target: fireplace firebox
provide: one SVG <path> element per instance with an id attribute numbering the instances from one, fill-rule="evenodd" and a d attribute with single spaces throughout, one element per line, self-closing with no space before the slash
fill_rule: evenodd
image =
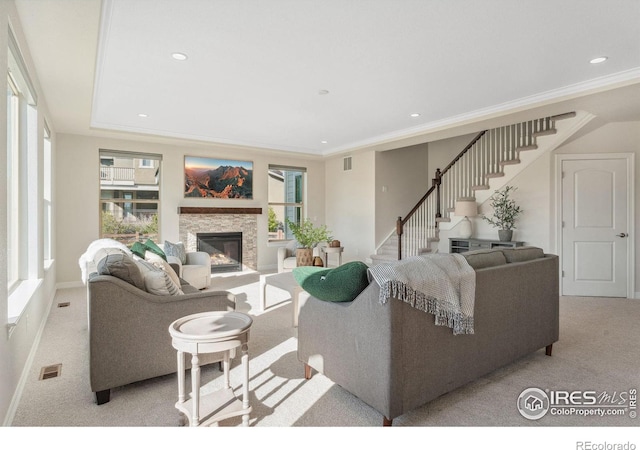
<path id="1" fill-rule="evenodd" d="M 197 251 L 203 251 L 209 254 L 211 259 L 211 269 L 212 273 L 242 271 L 242 232 L 223 232 L 219 233 L 196 233 Z"/>

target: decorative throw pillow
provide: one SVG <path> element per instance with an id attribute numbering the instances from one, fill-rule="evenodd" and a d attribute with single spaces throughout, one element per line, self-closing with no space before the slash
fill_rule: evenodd
<path id="1" fill-rule="evenodd" d="M 146 291 L 152 294 L 159 295 L 183 295 L 183 292 L 178 285 L 175 284 L 167 272 L 160 270 L 154 271 L 150 270 L 145 274 L 144 281 Z"/>
<path id="2" fill-rule="evenodd" d="M 488 250 L 484 249 L 482 250 L 478 250 L 462 253 L 462 254 L 473 269 L 477 270 L 489 267 L 493 267 L 503 265 L 507 263 L 507 260 L 501 249 L 497 249 Z"/>
<path id="3" fill-rule="evenodd" d="M 294 256 L 296 255 L 296 251 L 299 246 L 297 241 L 294 239 L 287 243 L 286 247 L 288 255 L 292 255 Z"/>
<path id="4" fill-rule="evenodd" d="M 167 259 L 165 254 L 163 250 L 156 244 L 150 239 L 147 239 L 147 240 L 144 244 L 147 250 L 148 250 L 156 254 L 166 261 Z"/>
<path id="5" fill-rule="evenodd" d="M 147 272 L 152 271 L 158 271 L 162 269 L 160 269 L 151 263 L 141 258 L 136 255 L 135 254 L 133 258 L 137 265 L 143 278 L 145 277 Z"/>
<path id="6" fill-rule="evenodd" d="M 504 249 L 502 250 L 506 259 L 508 263 L 521 262 L 527 261 L 544 257 L 544 252 L 541 248 L 529 246 L 523 246 L 510 249 Z"/>
<path id="7" fill-rule="evenodd" d="M 368 266 L 361 262 L 356 261 L 346 263 L 341 266 L 331 269 L 309 266 L 303 266 L 292 269 L 294 277 L 300 286 L 311 295 L 321 300 L 335 302 L 349 302 L 354 300 L 369 284 L 367 273 Z"/>
<path id="8" fill-rule="evenodd" d="M 174 283 L 178 286 L 182 285 L 181 284 L 180 279 L 171 266 L 168 262 L 156 256 L 154 257 L 158 259 L 154 259 L 152 262 L 153 265 L 167 273 L 171 278 Z"/>
<path id="9" fill-rule="evenodd" d="M 186 250 L 182 242 L 174 243 L 164 240 L 164 252 L 166 256 L 172 256 L 176 257 L 180 260 L 182 264 L 186 264 Z"/>
<path id="10" fill-rule="evenodd" d="M 135 255 L 143 259 L 145 258 L 145 253 L 147 250 L 146 246 L 143 243 L 139 242 L 135 242 L 131 247 L 131 252 Z"/>
<path id="11" fill-rule="evenodd" d="M 148 250 L 146 250 L 144 255 L 144 259 L 148 262 L 155 265 L 160 269 L 162 268 L 157 265 L 162 263 L 160 261 L 164 261 L 160 256 Z"/>
<path id="12" fill-rule="evenodd" d="M 135 261 L 129 256 L 123 253 L 114 253 L 106 256 L 97 264 L 97 272 L 101 275 L 110 275 L 121 279 L 144 291 L 145 287 L 144 279 Z"/>
<path id="13" fill-rule="evenodd" d="M 127 253 L 122 250 L 118 248 L 101 248 L 96 251 L 92 259 L 89 263 L 89 268 L 95 271 L 97 270 L 97 266 L 100 261 L 107 256 L 113 254 L 122 254 L 127 255 Z"/>

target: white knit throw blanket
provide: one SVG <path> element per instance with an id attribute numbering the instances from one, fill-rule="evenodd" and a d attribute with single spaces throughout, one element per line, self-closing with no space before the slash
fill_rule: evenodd
<path id="1" fill-rule="evenodd" d="M 420 310 L 435 315 L 435 324 L 452 328 L 454 334 L 474 334 L 475 272 L 461 254 L 443 254 L 439 253 L 412 257 L 397 262 L 378 264 L 369 268 L 369 273 L 380 286 L 380 302 L 384 304 L 391 298 L 397 298 Z"/>

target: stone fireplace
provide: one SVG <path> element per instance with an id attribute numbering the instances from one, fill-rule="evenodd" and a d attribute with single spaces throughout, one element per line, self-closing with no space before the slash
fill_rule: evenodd
<path id="1" fill-rule="evenodd" d="M 186 250 L 190 252 L 198 250 L 198 234 L 210 234 L 214 233 L 221 234 L 236 233 L 241 236 L 240 249 L 241 262 L 239 268 L 231 270 L 241 270 L 248 269 L 257 270 L 257 214 L 261 214 L 262 208 L 235 208 L 179 207 L 179 240 L 184 243 Z"/>

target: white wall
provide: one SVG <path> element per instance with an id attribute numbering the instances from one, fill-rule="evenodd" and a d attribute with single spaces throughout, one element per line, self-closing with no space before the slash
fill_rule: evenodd
<path id="1" fill-rule="evenodd" d="M 45 270 L 42 258 L 43 252 L 43 239 L 39 239 L 36 248 L 29 247 L 30 258 L 37 263 L 34 272 L 37 285 L 19 319 L 11 331 L 8 325 L 8 311 L 9 299 L 6 288 L 0 289 L 0 368 L 0 423 L 8 426 L 17 405 L 17 397 L 31 353 L 45 323 L 55 290 L 57 260 Z M 38 153 L 37 161 L 38 169 L 38 180 L 29 180 L 33 183 L 37 182 L 37 218 L 43 217 L 42 182 L 44 121 L 49 115 L 45 99 L 39 84 L 13 1 L 1 1 L 0 6 L 0 73 L 7 74 L 8 50 L 8 28 L 10 22 L 21 50 L 30 77 L 38 97 L 37 113 Z M 7 106 L 0 109 L 0 137 L 0 185 L 0 205 L 7 205 L 7 133 Z M 3 206 L 0 210 L 0 275 L 0 286 L 7 286 L 7 208 Z M 29 226 L 42 236 L 43 224 L 39 219 L 36 223 L 30 222 Z M 56 141 L 54 136 L 52 142 L 53 159 L 55 160 Z M 54 124 L 48 121 L 53 133 L 55 130 Z M 55 243 L 52 250 L 55 259 L 56 253 Z M 26 233 L 27 226 L 20 228 Z M 55 218 L 55 203 L 52 211 Z"/>
<path id="2" fill-rule="evenodd" d="M 404 217 L 415 205 L 431 186 L 433 175 L 429 175 L 428 166 L 428 144 L 421 144 L 414 146 L 393 150 L 375 153 L 375 242 L 377 247 L 388 237 L 389 233 L 395 230 L 396 221 L 399 216 Z"/>
<path id="3" fill-rule="evenodd" d="M 161 175 L 160 242 L 179 239 L 177 207 L 182 206 L 215 207 L 260 207 L 264 212 L 258 216 L 258 270 L 276 269 L 277 248 L 267 244 L 268 217 L 267 212 L 268 165 L 273 164 L 306 167 L 308 184 L 308 215 L 318 222 L 325 220 L 324 185 L 325 181 L 324 164 L 319 157 L 284 155 L 280 153 L 217 145 L 174 143 L 158 143 L 123 139 L 92 137 L 59 133 L 57 142 L 58 152 L 56 167 L 59 181 L 57 201 L 58 209 L 57 235 L 59 268 L 57 281 L 65 283 L 77 283 L 81 280 L 78 259 L 85 251 L 88 245 L 99 236 L 99 149 L 105 149 L 162 154 L 163 158 Z M 253 189 L 253 199 L 210 199 L 184 198 L 184 155 L 252 161 L 254 170 Z"/>
<path id="4" fill-rule="evenodd" d="M 352 171 L 343 171 L 343 156 L 338 156 L 327 159 L 325 164 L 326 188 L 326 223 L 334 238 L 341 241 L 341 245 L 344 246 L 343 262 L 358 260 L 364 261 L 375 251 L 375 152 L 369 151 L 352 155 Z"/>

